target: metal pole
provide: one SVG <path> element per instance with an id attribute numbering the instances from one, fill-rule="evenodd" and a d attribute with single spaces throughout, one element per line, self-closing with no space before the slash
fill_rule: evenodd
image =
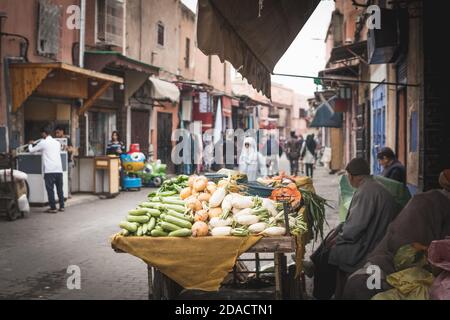
<path id="1" fill-rule="evenodd" d="M 318 79 L 328 81 L 339 81 L 353 83 L 357 83 L 378 84 L 382 84 L 396 86 L 417 87 L 421 86 L 419 85 L 421 84 L 408 84 L 396 82 L 380 82 L 376 81 L 360 80 L 345 79 L 333 78 L 323 77 L 317 76 L 315 77 L 313 76 L 297 75 L 291 74 L 276 73 L 272 74 L 275 76 L 292 77 L 297 78 Z"/>
<path id="2" fill-rule="evenodd" d="M 80 36 L 79 47 L 80 45 L 79 52 L 79 66 L 84 69 L 84 64 L 85 44 L 85 40 L 86 10 L 86 0 L 81 0 L 81 7 L 80 28 Z"/>

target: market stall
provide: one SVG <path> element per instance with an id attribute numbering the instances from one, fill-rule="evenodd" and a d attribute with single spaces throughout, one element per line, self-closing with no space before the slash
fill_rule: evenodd
<path id="1" fill-rule="evenodd" d="M 126 252 L 142 259 L 149 267 L 149 283 L 154 299 L 174 299 L 182 289 L 214 292 L 219 290 L 228 276 L 240 273 L 261 275 L 259 253 L 273 253 L 273 258 L 263 260 L 274 260 L 274 297 L 278 299 L 302 298 L 302 263 L 306 244 L 312 239 L 323 235 L 324 211 L 326 201 L 315 194 L 310 178 L 281 176 L 260 181 L 256 184 L 247 183 L 245 176 L 233 171 L 223 170 L 224 175 L 219 174 L 208 178 L 204 176 L 180 176 L 166 181 L 158 191 L 150 194 L 147 200 L 128 212 L 128 217 L 119 224 L 123 230 L 112 238 L 112 247 L 117 252 Z M 243 261 L 239 258 L 245 253 L 255 253 L 255 259 L 251 259 L 256 265 L 254 272 L 237 268 Z M 295 253 L 295 265 L 288 268 L 286 253 Z"/>

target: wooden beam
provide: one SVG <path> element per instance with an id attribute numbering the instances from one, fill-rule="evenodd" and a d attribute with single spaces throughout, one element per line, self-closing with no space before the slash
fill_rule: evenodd
<path id="1" fill-rule="evenodd" d="M 106 91 L 113 83 L 114 82 L 108 81 L 104 82 L 99 88 L 89 99 L 85 101 L 83 105 L 80 109 L 79 111 L 79 115 L 81 115 L 85 113 L 101 95 L 103 95 Z"/>
<path id="2" fill-rule="evenodd" d="M 12 111 L 13 113 L 17 112 L 22 105 L 27 99 L 37 88 L 53 69 L 48 67 L 24 68 L 16 68 L 14 64 L 10 69 L 10 73 L 12 93 Z"/>
<path id="3" fill-rule="evenodd" d="M 39 69 L 43 68 L 48 69 L 58 69 L 66 71 L 75 73 L 82 76 L 100 81 L 110 81 L 116 83 L 123 84 L 124 80 L 120 77 L 94 71 L 63 63 L 55 62 L 57 63 L 19 63 L 11 65 L 11 69 Z"/>

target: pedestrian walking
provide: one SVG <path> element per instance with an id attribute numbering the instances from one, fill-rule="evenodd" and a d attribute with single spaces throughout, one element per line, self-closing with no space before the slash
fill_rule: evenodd
<path id="1" fill-rule="evenodd" d="M 44 170 L 44 178 L 50 209 L 45 212 L 54 214 L 58 212 L 56 206 L 54 190 L 55 186 L 56 186 L 59 203 L 59 212 L 64 212 L 65 208 L 63 186 L 63 173 L 61 155 L 61 144 L 50 135 L 50 129 L 44 128 L 40 130 L 42 139 L 37 143 L 30 141 L 29 146 L 29 153 L 37 153 L 41 151 Z"/>
<path id="2" fill-rule="evenodd" d="M 258 173 L 258 165 L 260 161 L 258 153 L 256 146 L 256 142 L 252 137 L 247 137 L 244 141 L 244 146 L 241 153 L 239 160 L 239 171 L 247 175 L 248 181 L 256 181 Z"/>
<path id="3" fill-rule="evenodd" d="M 301 142 L 297 137 L 294 131 L 291 131 L 291 136 L 286 145 L 286 154 L 290 162 L 291 171 L 291 175 L 293 176 L 297 176 L 298 174 L 299 163 L 301 148 L 302 147 Z"/>
<path id="4" fill-rule="evenodd" d="M 305 164 L 306 170 L 306 175 L 311 178 L 313 178 L 314 168 L 316 160 L 316 148 L 317 146 L 315 141 L 313 135 L 308 135 L 306 140 L 303 144 L 301 151 L 301 161 Z"/>

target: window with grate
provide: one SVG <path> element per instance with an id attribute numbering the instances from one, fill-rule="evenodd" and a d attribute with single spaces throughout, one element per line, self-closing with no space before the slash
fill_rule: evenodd
<path id="1" fill-rule="evenodd" d="M 158 22 L 157 27 L 157 41 L 158 45 L 163 46 L 164 46 L 165 38 L 164 40 L 165 32 L 165 28 L 162 22 Z"/>
<path id="2" fill-rule="evenodd" d="M 124 4 L 123 0 L 97 0 L 97 41 L 102 44 L 115 46 L 120 47 L 124 46 L 123 45 Z"/>
<path id="3" fill-rule="evenodd" d="M 55 58 L 59 52 L 60 43 L 61 23 L 61 10 L 59 6 L 51 4 L 48 0 L 40 0 L 38 7 L 38 19 L 37 52 L 41 55 L 50 57 Z"/>

